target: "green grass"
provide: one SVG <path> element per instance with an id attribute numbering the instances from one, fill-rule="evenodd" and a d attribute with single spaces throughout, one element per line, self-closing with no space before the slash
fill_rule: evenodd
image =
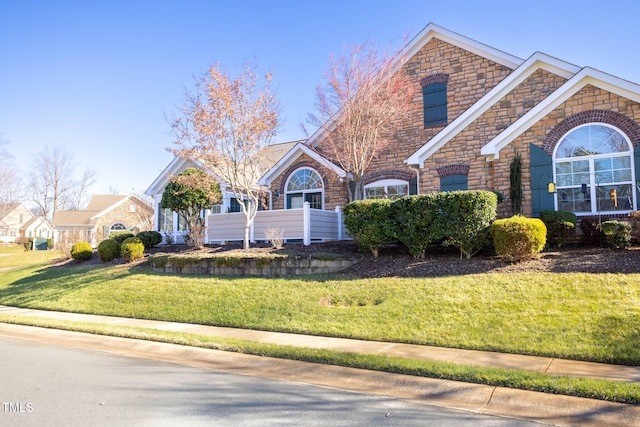
<path id="1" fill-rule="evenodd" d="M 172 275 L 152 272 L 149 268 L 110 264 L 50 266 L 49 261 L 59 255 L 55 252 L 24 252 L 20 247 L 0 248 L 0 276 L 0 304 L 24 307 L 300 333 L 506 352 L 623 364 L 640 365 L 640 274 L 485 274 L 413 279 L 396 278 L 354 279 L 337 275 L 270 279 Z M 640 404 L 640 385 L 581 378 L 570 378 L 513 370 L 490 369 L 442 363 L 281 346 L 141 329 L 48 320 L 29 320 L 0 315 L 0 321 L 31 324 L 112 335 L 155 340 L 270 356 L 509 387 Z"/>

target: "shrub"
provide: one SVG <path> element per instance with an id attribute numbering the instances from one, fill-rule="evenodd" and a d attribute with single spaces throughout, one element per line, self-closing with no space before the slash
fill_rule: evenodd
<path id="1" fill-rule="evenodd" d="M 138 233 L 135 237 L 139 238 L 142 242 L 145 248 L 148 249 L 153 247 L 162 242 L 162 236 L 159 232 L 155 231 L 143 231 Z"/>
<path id="2" fill-rule="evenodd" d="M 577 218 L 574 213 L 565 211 L 558 211 L 544 210 L 540 212 L 540 219 L 544 222 L 547 229 L 547 244 L 551 246 L 560 247 L 571 241 L 575 235 L 575 228 L 577 224 Z"/>
<path id="3" fill-rule="evenodd" d="M 460 257 L 469 258 L 485 246 L 487 233 L 491 223 L 495 218 L 497 206 L 497 197 L 495 193 L 488 191 L 456 191 L 437 194 L 435 198 L 436 209 L 439 213 L 438 220 L 434 223 L 438 228 L 433 236 L 443 238 L 443 246 L 457 246 L 460 250 Z"/>
<path id="4" fill-rule="evenodd" d="M 627 222 L 615 220 L 609 220 L 602 223 L 602 232 L 609 237 L 609 241 L 612 248 L 617 249 L 627 249 L 631 244 L 631 225 Z"/>
<path id="5" fill-rule="evenodd" d="M 71 257 L 75 260 L 79 262 L 86 261 L 91 259 L 93 255 L 93 250 L 91 246 L 88 242 L 77 242 L 72 246 L 71 251 Z"/>
<path id="6" fill-rule="evenodd" d="M 280 228 L 273 227 L 269 227 L 265 232 L 265 238 L 269 241 L 273 248 L 278 250 L 283 248 L 284 238 L 284 229 Z"/>
<path id="7" fill-rule="evenodd" d="M 129 237 L 122 242 L 121 247 L 121 255 L 127 263 L 140 259 L 144 258 L 144 245 L 140 239 L 135 237 Z"/>
<path id="8" fill-rule="evenodd" d="M 119 244 L 121 244 L 127 239 L 131 237 L 134 237 L 134 233 L 130 231 L 116 231 L 118 232 L 114 232 L 110 233 L 109 238 L 116 240 Z"/>
<path id="9" fill-rule="evenodd" d="M 605 245 L 606 241 L 606 237 L 602 230 L 602 218 L 595 216 L 580 217 L 580 227 L 582 234 L 582 241 L 585 243 L 597 245 L 601 246 Z"/>
<path id="10" fill-rule="evenodd" d="M 357 241 L 363 248 L 371 251 L 374 257 L 377 257 L 380 245 L 393 240 L 394 230 L 395 223 L 391 206 L 391 201 L 384 199 L 372 199 L 370 200 L 360 200 L 352 202 L 346 205 L 344 209 L 344 223 L 349 235 Z"/>
<path id="11" fill-rule="evenodd" d="M 407 247 L 411 255 L 417 258 L 423 258 L 426 250 L 430 244 L 443 238 L 444 237 L 437 232 L 441 229 L 435 224 L 438 219 L 438 214 L 435 204 L 436 193 L 422 195 L 408 196 L 397 199 L 392 203 L 391 208 L 397 224 L 392 228 L 395 230 L 395 237 Z"/>
<path id="12" fill-rule="evenodd" d="M 494 221 L 492 225 L 492 232 L 496 254 L 507 262 L 517 262 L 533 258 L 544 248 L 547 232 L 546 227 L 540 219 L 528 218 L 517 215 L 509 218 Z"/>
<path id="13" fill-rule="evenodd" d="M 100 259 L 105 262 L 109 262 L 119 257 L 120 256 L 121 246 L 116 239 L 106 239 L 99 244 L 97 249 Z"/>

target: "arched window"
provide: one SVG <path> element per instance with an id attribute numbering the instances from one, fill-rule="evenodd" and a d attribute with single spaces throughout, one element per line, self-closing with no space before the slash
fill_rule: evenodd
<path id="1" fill-rule="evenodd" d="M 309 202 L 311 208 L 318 209 L 323 209 L 323 192 L 324 186 L 320 175 L 312 169 L 302 168 L 294 172 L 289 178 L 285 187 L 286 201 L 286 209 L 302 208 L 305 201 Z"/>
<path id="2" fill-rule="evenodd" d="M 364 186 L 364 195 L 365 199 L 371 199 L 384 198 L 395 199 L 409 194 L 409 184 L 407 181 L 396 179 L 385 179 L 387 180 L 382 180 L 371 183 Z"/>
<path id="3" fill-rule="evenodd" d="M 578 214 L 597 214 L 606 212 L 630 211 L 635 210 L 633 150 L 631 143 L 621 131 L 609 125 L 598 123 L 591 123 L 572 129 L 561 139 L 555 149 L 553 158 L 554 166 L 554 179 L 557 185 L 556 204 L 558 210 L 569 211 Z"/>
<path id="4" fill-rule="evenodd" d="M 127 229 L 125 225 L 121 223 L 116 223 L 112 225 L 110 229 L 110 232 L 121 231 L 126 231 Z"/>

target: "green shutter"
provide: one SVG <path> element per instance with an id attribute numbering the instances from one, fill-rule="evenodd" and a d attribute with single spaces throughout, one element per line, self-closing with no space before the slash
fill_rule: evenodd
<path id="1" fill-rule="evenodd" d="M 533 217 L 539 217 L 542 210 L 555 210 L 554 201 L 554 195 L 548 192 L 548 183 L 553 180 L 553 165 L 552 158 L 543 150 L 534 144 L 530 144 L 530 164 L 531 184 Z"/>
<path id="2" fill-rule="evenodd" d="M 635 148 L 634 152 L 635 174 L 635 179 L 636 181 L 633 186 L 635 187 L 637 192 L 636 193 L 637 196 L 636 199 L 637 206 L 640 210 L 640 189 L 637 184 L 640 180 L 640 145 L 639 145 Z"/>
<path id="3" fill-rule="evenodd" d="M 409 195 L 417 195 L 418 193 L 418 188 L 417 177 L 418 176 L 414 177 L 409 181 Z"/>
<path id="4" fill-rule="evenodd" d="M 424 122 L 425 127 L 433 125 L 447 123 L 447 97 L 446 84 L 442 83 L 438 83 L 427 86 L 423 88 L 423 100 Z"/>
<path id="5" fill-rule="evenodd" d="M 448 175 L 450 176 L 440 177 L 440 191 L 444 192 L 449 191 L 468 190 L 468 180 L 466 175 Z"/>

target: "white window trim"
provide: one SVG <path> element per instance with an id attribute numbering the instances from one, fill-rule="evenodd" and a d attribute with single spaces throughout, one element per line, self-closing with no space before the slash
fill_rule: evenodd
<path id="1" fill-rule="evenodd" d="M 325 206 L 325 199 L 324 195 L 325 191 L 325 184 L 321 174 L 316 170 L 310 167 L 304 166 L 295 170 L 288 176 L 284 186 L 284 206 L 287 210 L 287 200 L 289 194 L 302 194 L 303 196 L 308 193 L 321 193 L 321 209 L 324 210 Z M 289 192 L 288 189 L 290 181 L 295 174 L 302 170 L 309 170 L 313 172 L 318 175 L 321 184 L 321 188 L 318 188 L 306 190 L 301 190 Z"/>
<path id="2" fill-rule="evenodd" d="M 590 216 L 603 214 L 608 215 L 627 214 L 637 210 L 636 184 L 634 157 L 634 147 L 628 136 L 623 131 L 616 127 L 606 123 L 596 122 L 590 122 L 573 127 L 562 136 L 554 148 L 552 156 L 552 162 L 553 182 L 557 183 L 556 170 L 556 162 L 567 162 L 581 160 L 588 160 L 589 164 L 589 182 L 585 182 L 588 186 L 590 193 L 590 200 L 592 200 L 592 209 L 595 202 L 597 210 L 589 212 L 575 212 L 576 216 Z M 606 211 L 597 209 L 597 187 L 608 185 L 612 183 L 597 183 L 594 171 L 594 160 L 602 158 L 623 157 L 630 157 L 631 165 L 631 180 L 629 183 L 632 188 L 632 209 L 628 210 L 624 210 Z M 565 139 L 567 135 L 579 128 L 595 125 L 611 128 L 624 137 L 629 149 L 628 153 L 626 152 L 602 154 L 576 157 L 556 158 L 557 152 L 560 146 Z M 563 186 L 557 186 L 554 195 L 554 208 L 558 211 L 558 197 L 557 190 L 565 187 Z M 576 186 L 565 186 L 571 188 Z"/>
<path id="3" fill-rule="evenodd" d="M 398 179 L 385 179 L 370 183 L 364 186 L 363 196 L 366 200 L 366 189 L 370 188 L 381 187 L 385 187 L 385 194 L 388 194 L 388 186 L 407 185 L 407 194 L 409 194 L 409 182 L 404 180 Z"/>

